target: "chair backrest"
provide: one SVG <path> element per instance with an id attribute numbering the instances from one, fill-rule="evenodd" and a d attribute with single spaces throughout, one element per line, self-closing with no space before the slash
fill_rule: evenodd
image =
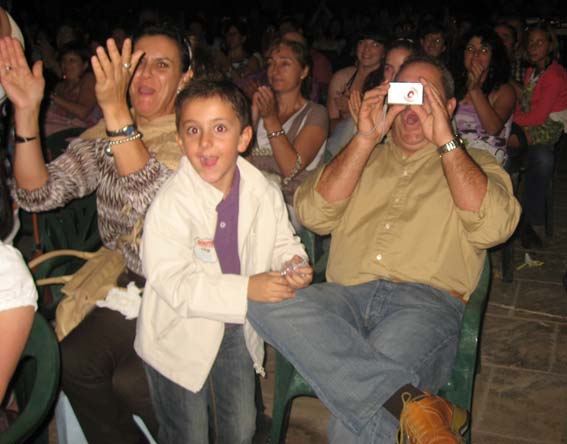
<path id="1" fill-rule="evenodd" d="M 480 334 L 489 291 L 491 271 L 489 257 L 487 256 L 479 281 L 465 308 L 461 326 L 459 345 L 451 379 L 438 393 L 455 404 L 471 411 L 475 375 L 477 370 L 479 342 Z"/>
<path id="2" fill-rule="evenodd" d="M 0 435 L 0 444 L 11 444 L 24 442 L 32 436 L 44 422 L 55 399 L 59 386 L 60 365 L 59 348 L 52 328 L 40 314 L 36 313 L 29 338 L 20 360 L 20 364 L 12 380 L 15 388 L 20 414 L 12 425 Z"/>
<path id="3" fill-rule="evenodd" d="M 325 250 L 323 243 L 323 238 L 304 228 L 299 231 L 298 234 L 305 248 L 312 265 L 314 273 L 313 278 L 313 283 L 324 282 L 326 278 L 325 277 L 326 268 L 328 257 L 328 250 Z"/>
<path id="4" fill-rule="evenodd" d="M 92 194 L 68 203 L 65 207 L 37 214 L 39 236 L 39 244 L 36 248 L 44 253 L 56 250 L 96 251 L 102 245 L 97 224 L 97 215 L 96 194 Z M 84 262 L 71 257 L 59 257 L 39 266 L 34 272 L 36 279 L 73 274 Z M 49 319 L 53 318 L 55 309 L 62 297 L 59 286 L 51 286 L 48 293 L 43 289 L 40 298 L 40 311 Z"/>

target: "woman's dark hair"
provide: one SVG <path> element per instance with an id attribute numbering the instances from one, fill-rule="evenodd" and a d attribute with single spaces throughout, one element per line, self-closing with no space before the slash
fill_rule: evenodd
<path id="1" fill-rule="evenodd" d="M 7 182 L 7 177 L 5 169 L 5 165 L 0 156 L 0 240 L 5 239 L 10 233 L 13 227 L 14 220 L 13 219 L 13 211 L 10 198 L 9 188 Z"/>
<path id="2" fill-rule="evenodd" d="M 389 37 L 383 33 L 378 31 L 375 26 L 367 26 L 359 32 L 356 36 L 355 45 L 362 40 L 371 40 L 380 43 L 386 47 L 389 41 Z"/>
<path id="3" fill-rule="evenodd" d="M 249 32 L 247 23 L 242 20 L 238 20 L 233 19 L 229 20 L 223 24 L 223 35 L 226 35 L 230 27 L 235 27 L 238 31 L 243 37 L 248 37 Z"/>
<path id="4" fill-rule="evenodd" d="M 76 54 L 80 57 L 83 62 L 89 62 L 90 58 L 90 55 L 87 48 L 79 41 L 73 41 L 66 44 L 59 50 L 58 57 L 59 62 L 61 62 L 62 58 L 67 54 L 71 53 Z"/>
<path id="5" fill-rule="evenodd" d="M 189 42 L 179 28 L 175 25 L 168 22 L 162 22 L 158 24 L 150 23 L 142 26 L 139 30 L 134 33 L 133 41 L 134 45 L 140 38 L 150 36 L 164 36 L 171 39 L 175 42 L 179 50 L 182 70 L 182 72 L 186 72 L 191 67 L 192 57 L 192 49 Z"/>
<path id="6" fill-rule="evenodd" d="M 210 50 L 205 45 L 197 44 L 194 48 L 192 66 L 193 74 L 192 81 L 197 80 L 208 80 L 217 81 L 226 79 L 225 73 L 219 69 Z"/>
<path id="7" fill-rule="evenodd" d="M 281 38 L 276 38 L 270 46 L 268 53 L 270 55 L 274 51 L 280 48 L 282 45 L 290 48 L 295 55 L 299 63 L 302 68 L 308 67 L 309 69 L 307 77 L 302 81 L 301 88 L 301 92 L 304 97 L 309 97 L 311 82 L 312 60 L 308 47 L 297 42 Z"/>
<path id="8" fill-rule="evenodd" d="M 385 68 L 386 66 L 385 61 L 389 52 L 395 49 L 405 49 L 410 53 L 410 57 L 418 53 L 419 49 L 415 42 L 412 39 L 405 38 L 395 40 L 388 45 L 385 52 L 384 63 L 381 64 L 379 68 L 369 73 L 363 85 L 361 93 L 363 93 L 383 83 L 385 79 Z"/>
<path id="9" fill-rule="evenodd" d="M 467 92 L 467 82 L 468 74 L 464 64 L 464 51 L 472 38 L 478 37 L 483 45 L 490 47 L 492 54 L 486 80 L 482 86 L 483 93 L 487 95 L 509 81 L 511 72 L 510 61 L 505 47 L 501 39 L 492 27 L 484 26 L 474 28 L 465 35 L 460 43 L 457 47 L 455 55 L 452 59 L 455 63 L 451 70 L 455 79 L 456 95 L 458 101 L 462 100 Z"/>

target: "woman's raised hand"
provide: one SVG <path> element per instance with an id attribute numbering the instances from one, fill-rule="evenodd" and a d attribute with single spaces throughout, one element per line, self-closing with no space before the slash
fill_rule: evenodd
<path id="1" fill-rule="evenodd" d="M 253 107 L 256 107 L 259 117 L 265 119 L 273 116 L 277 116 L 277 104 L 275 96 L 272 90 L 269 86 L 259 86 L 253 96 L 252 103 L 253 101 Z"/>
<path id="2" fill-rule="evenodd" d="M 39 111 L 39 108 L 44 96 L 45 82 L 42 71 L 43 66 L 41 61 L 36 62 L 31 70 L 25 58 L 22 46 L 19 41 L 11 37 L 5 37 L 0 40 L 0 81 L 9 99 L 12 103 L 16 110 L 35 110 Z"/>
<path id="3" fill-rule="evenodd" d="M 137 51 L 132 54 L 132 43 L 131 39 L 125 39 L 121 53 L 113 39 L 108 39 L 106 50 L 100 45 L 96 50 L 96 54 L 91 59 L 92 66 L 96 79 L 95 91 L 98 103 L 105 114 L 119 107 L 124 107 L 127 103 L 128 86 L 138 64 L 143 55 L 143 51 Z"/>

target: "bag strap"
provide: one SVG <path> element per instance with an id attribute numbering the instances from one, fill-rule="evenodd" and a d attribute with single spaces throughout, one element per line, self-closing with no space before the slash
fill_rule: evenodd
<path id="1" fill-rule="evenodd" d="M 39 279 L 35 281 L 36 286 L 41 287 L 39 286 L 44 286 L 58 284 L 67 284 L 73 277 L 73 275 L 65 275 L 63 276 L 53 277 L 49 278 Z"/>
<path id="2" fill-rule="evenodd" d="M 57 250 L 46 253 L 32 260 L 28 264 L 29 268 L 33 269 L 40 264 L 48 260 L 56 257 L 65 256 L 72 256 L 87 260 L 95 256 L 98 252 L 88 252 L 73 250 Z"/>

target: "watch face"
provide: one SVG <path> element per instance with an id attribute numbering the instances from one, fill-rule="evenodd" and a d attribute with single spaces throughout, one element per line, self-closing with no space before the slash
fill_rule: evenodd
<path id="1" fill-rule="evenodd" d="M 135 134 L 136 132 L 136 128 L 134 125 L 130 125 L 124 128 L 124 135 L 129 136 L 131 136 Z"/>

